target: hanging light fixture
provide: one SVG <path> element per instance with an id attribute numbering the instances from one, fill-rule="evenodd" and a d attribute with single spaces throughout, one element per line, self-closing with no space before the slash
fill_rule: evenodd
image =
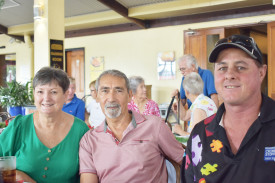
<path id="1" fill-rule="evenodd" d="M 34 16 L 34 20 L 39 20 L 43 18 L 44 16 L 44 5 L 41 3 L 36 3 L 38 4 L 34 4 L 33 8 Z"/>

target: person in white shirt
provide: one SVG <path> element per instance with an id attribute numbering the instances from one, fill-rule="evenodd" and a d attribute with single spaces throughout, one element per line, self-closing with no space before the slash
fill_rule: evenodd
<path id="1" fill-rule="evenodd" d="M 101 124 L 104 120 L 105 119 L 105 115 L 103 113 L 99 103 L 98 104 L 96 100 L 97 96 L 95 85 L 95 82 L 97 81 L 92 81 L 89 85 L 90 90 L 92 98 L 92 99 L 88 105 L 86 107 L 86 111 L 89 115 L 89 117 L 86 121 L 86 124 L 88 120 L 88 125 L 89 125 L 93 128 L 95 128 Z"/>
<path id="2" fill-rule="evenodd" d="M 173 132 L 183 136 L 185 135 L 189 135 L 196 124 L 208 117 L 216 113 L 217 112 L 217 108 L 215 103 L 212 99 L 208 97 L 203 94 L 204 83 L 202 79 L 199 74 L 195 72 L 192 72 L 186 76 L 182 83 L 186 96 L 192 103 L 192 104 L 188 110 L 185 109 L 183 105 L 181 105 L 182 110 L 180 114 L 181 120 L 185 121 L 189 121 L 187 132 L 186 132 L 182 129 L 180 125 L 177 124 L 173 126 Z M 174 111 L 178 111 L 175 108 Z"/>

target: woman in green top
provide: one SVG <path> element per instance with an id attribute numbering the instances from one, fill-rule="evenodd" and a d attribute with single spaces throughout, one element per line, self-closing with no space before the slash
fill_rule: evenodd
<path id="1" fill-rule="evenodd" d="M 16 179 L 26 182 L 53 183 L 72 183 L 79 182 L 79 176 L 78 172 L 79 166 L 78 156 L 79 142 L 81 138 L 88 130 L 87 125 L 82 121 L 62 111 L 62 108 L 68 92 L 69 80 L 66 73 L 62 70 L 48 67 L 45 67 L 38 71 L 33 80 L 35 105 L 37 109 L 34 113 L 24 116 L 17 116 L 7 127 L 0 136 L 0 156 L 16 156 L 17 162 Z"/>

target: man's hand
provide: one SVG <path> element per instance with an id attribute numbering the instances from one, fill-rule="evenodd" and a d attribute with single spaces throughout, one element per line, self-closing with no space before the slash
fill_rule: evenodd
<path id="1" fill-rule="evenodd" d="M 180 90 L 176 89 L 171 93 L 171 97 L 176 97 L 174 98 L 178 101 L 179 100 L 178 95 L 179 95 L 179 91 Z M 174 113 L 177 114 L 178 110 L 178 102 L 175 102 L 173 103 L 171 108 Z"/>
<path id="2" fill-rule="evenodd" d="M 178 112 L 178 104 L 179 103 L 175 102 L 173 103 L 171 108 L 174 113 L 177 114 Z"/>
<path id="3" fill-rule="evenodd" d="M 178 99 L 178 95 L 179 91 L 180 90 L 176 89 L 171 93 L 171 97 L 174 97 L 175 95 L 175 99 L 179 100 Z"/>

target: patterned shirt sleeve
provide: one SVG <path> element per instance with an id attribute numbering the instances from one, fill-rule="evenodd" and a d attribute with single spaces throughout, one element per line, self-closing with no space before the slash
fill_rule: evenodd
<path id="1" fill-rule="evenodd" d="M 146 115 L 154 115 L 160 117 L 160 113 L 159 108 L 157 103 L 152 100 L 148 100 L 147 104 L 145 106 L 145 110 L 143 114 Z"/>

